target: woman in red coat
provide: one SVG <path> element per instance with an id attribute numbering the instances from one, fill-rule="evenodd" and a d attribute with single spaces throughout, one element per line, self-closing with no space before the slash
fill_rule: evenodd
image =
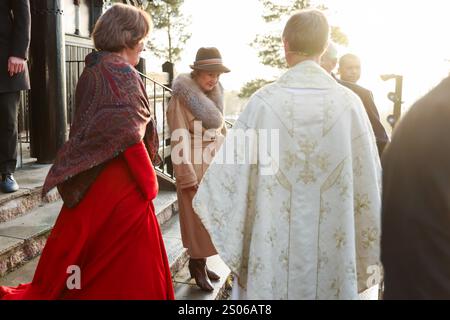
<path id="1" fill-rule="evenodd" d="M 143 83 L 133 66 L 137 64 L 151 25 L 150 17 L 143 11 L 131 6 L 117 4 L 105 12 L 97 23 L 93 33 L 94 44 L 98 50 L 86 56 L 86 67 L 78 82 L 76 94 L 76 113 L 68 142 L 61 148 L 44 184 L 43 195 L 56 185 L 64 202 L 59 216 L 44 249 L 32 282 L 13 288 L 0 286 L 0 297 L 4 299 L 174 299 L 172 281 L 165 249 L 152 201 L 157 196 L 158 186 L 152 162 L 157 160 L 158 139 Z"/>

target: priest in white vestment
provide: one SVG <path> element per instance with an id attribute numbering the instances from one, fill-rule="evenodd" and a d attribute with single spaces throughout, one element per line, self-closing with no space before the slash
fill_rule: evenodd
<path id="1" fill-rule="evenodd" d="M 209 232 L 219 254 L 235 275 L 246 299 L 358 299 L 358 294 L 381 281 L 381 268 L 379 260 L 380 236 L 380 164 L 374 134 L 361 100 L 350 90 L 338 84 L 319 64 L 320 57 L 327 46 L 329 27 L 325 16 L 318 10 L 301 11 L 290 18 L 283 33 L 286 60 L 290 68 L 279 80 L 262 88 L 253 95 L 204 176 L 193 202 L 193 207 Z"/>

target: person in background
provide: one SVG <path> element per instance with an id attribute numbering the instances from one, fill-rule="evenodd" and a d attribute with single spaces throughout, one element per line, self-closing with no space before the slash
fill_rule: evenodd
<path id="1" fill-rule="evenodd" d="M 0 287 L 0 297 L 4 299 L 162 299 L 174 299 L 171 275 L 164 244 L 152 201 L 158 193 L 158 183 L 152 163 L 157 161 L 158 138 L 143 82 L 134 67 L 139 62 L 139 57 L 151 28 L 151 20 L 146 12 L 129 5 L 115 4 L 100 17 L 95 26 L 92 36 L 96 51 L 89 54 L 85 60 L 86 65 L 77 84 L 75 116 L 69 139 L 60 149 L 44 183 L 43 196 L 56 185 L 64 202 L 63 206 L 43 251 L 32 282 L 15 287 Z"/>
<path id="2" fill-rule="evenodd" d="M 27 61 L 30 42 L 31 26 L 30 7 L 29 0 L 15 0 L 13 1 L 0 1 L 0 172 L 1 176 L 0 185 L 0 190 L 5 193 L 11 193 L 16 191 L 20 188 L 13 176 L 16 168 L 17 158 L 18 126 L 18 109 L 20 97 L 20 91 L 30 89 L 30 84 L 28 72 Z"/>
<path id="3" fill-rule="evenodd" d="M 338 61 L 338 52 L 337 47 L 334 43 L 330 41 L 328 45 L 326 50 L 321 57 L 320 62 L 321 65 L 336 81 L 340 82 L 340 80 L 338 79 L 333 71 L 334 71 L 337 65 Z"/>
<path id="4" fill-rule="evenodd" d="M 329 24 L 324 14 L 317 10 L 304 10 L 291 16 L 284 29 L 283 38 L 285 56 L 289 69 L 275 82 L 265 86 L 253 95 L 217 154 L 215 159 L 233 159 L 235 163 L 214 161 L 205 174 L 193 202 L 194 208 L 208 231 L 221 257 L 234 274 L 233 297 L 243 299 L 357 299 L 360 293 L 380 280 L 369 281 L 368 270 L 380 268 L 379 253 L 381 190 L 380 186 L 381 170 L 374 137 L 360 99 L 348 89 L 338 84 L 320 65 L 320 57 L 326 49 L 329 35 Z"/>
<path id="5" fill-rule="evenodd" d="M 339 59 L 339 63 L 338 72 L 340 76 L 340 80 L 348 82 L 355 84 L 359 81 L 361 74 L 361 63 L 359 57 L 353 54 L 349 53 L 344 55 Z"/>
<path id="6" fill-rule="evenodd" d="M 206 258 L 218 254 L 207 231 L 192 207 L 192 200 L 196 193 L 203 176 L 216 151 L 223 141 L 226 130 L 223 114 L 223 88 L 219 81 L 220 74 L 231 71 L 223 65 L 221 54 L 218 49 L 213 47 L 202 47 L 197 52 L 194 64 L 190 66 L 193 70 L 190 74 L 181 74 L 174 80 L 172 96 L 167 111 L 167 120 L 171 134 L 172 161 L 176 178 L 182 240 L 190 255 L 189 270 L 197 285 L 204 291 L 212 291 L 213 287 L 210 280 L 217 281 L 220 277 L 207 267 Z M 215 191 L 221 193 L 220 189 Z"/>
<path id="7" fill-rule="evenodd" d="M 331 42 L 330 42 L 326 51 L 321 58 L 321 66 L 329 73 L 333 76 L 338 83 L 348 88 L 358 95 L 362 102 L 368 116 L 375 135 L 379 156 L 381 156 L 386 146 L 389 142 L 389 138 L 383 125 L 382 125 L 378 111 L 374 101 L 373 95 L 371 91 L 355 83 L 338 79 L 332 71 L 335 69 L 338 59 L 338 52 L 336 46 Z M 360 59 L 353 55 L 345 55 L 339 60 L 343 62 L 342 69 L 347 69 L 343 66 L 347 66 L 348 61 L 354 61 L 350 65 Z M 341 64 L 340 66 L 340 73 L 341 71 Z M 359 73 L 357 77 L 359 80 Z M 342 73 L 340 78 L 342 79 Z"/>
<path id="8" fill-rule="evenodd" d="M 450 300 L 450 222 L 449 218 L 450 208 L 450 143 L 448 139 L 450 135 L 450 77 L 446 77 L 441 83 L 413 105 L 394 129 L 392 140 L 382 157 L 383 171 L 382 233 L 381 240 L 381 258 L 384 268 L 384 299 L 409 299 L 414 300 L 431 299 Z"/>

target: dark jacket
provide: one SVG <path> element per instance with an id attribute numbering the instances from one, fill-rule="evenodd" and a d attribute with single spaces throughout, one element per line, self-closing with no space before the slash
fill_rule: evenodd
<path id="1" fill-rule="evenodd" d="M 381 258 L 385 272 L 385 299 L 450 299 L 450 140 L 450 76 L 428 94 L 413 105 L 395 129 L 390 143 L 382 156 L 383 172 L 382 236 L 381 239 Z"/>
<path id="2" fill-rule="evenodd" d="M 30 41 L 31 26 L 30 9 L 29 0 L 0 0 L 0 93 L 5 92 L 11 92 L 30 89 L 29 77 L 27 67 L 23 72 L 10 77 L 8 71 L 8 58 L 11 56 L 27 59 Z"/>
<path id="3" fill-rule="evenodd" d="M 380 157 L 385 147 L 389 141 L 389 138 L 380 120 L 380 117 L 376 105 L 375 105 L 372 92 L 369 90 L 356 84 L 336 79 L 340 84 L 348 88 L 354 92 L 359 96 L 362 101 L 368 115 L 369 120 L 372 126 L 376 139 L 378 150 Z"/>

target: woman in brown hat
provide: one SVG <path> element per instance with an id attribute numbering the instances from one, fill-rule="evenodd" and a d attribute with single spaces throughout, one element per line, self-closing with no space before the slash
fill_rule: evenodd
<path id="1" fill-rule="evenodd" d="M 190 257 L 189 264 L 189 270 L 191 275 L 202 290 L 209 291 L 213 290 L 210 280 L 217 281 L 219 276 L 207 268 L 206 261 L 207 257 L 218 254 L 207 231 L 192 207 L 192 201 L 202 178 L 216 151 L 222 143 L 226 130 L 223 117 L 223 89 L 219 81 L 220 74 L 231 71 L 223 65 L 220 53 L 215 47 L 198 49 L 195 63 L 190 66 L 193 70 L 190 74 L 181 74 L 174 80 L 172 97 L 167 110 L 167 119 L 171 134 L 172 160 L 177 181 L 177 190 L 180 218 L 181 232 L 183 244 L 187 249 Z"/>

